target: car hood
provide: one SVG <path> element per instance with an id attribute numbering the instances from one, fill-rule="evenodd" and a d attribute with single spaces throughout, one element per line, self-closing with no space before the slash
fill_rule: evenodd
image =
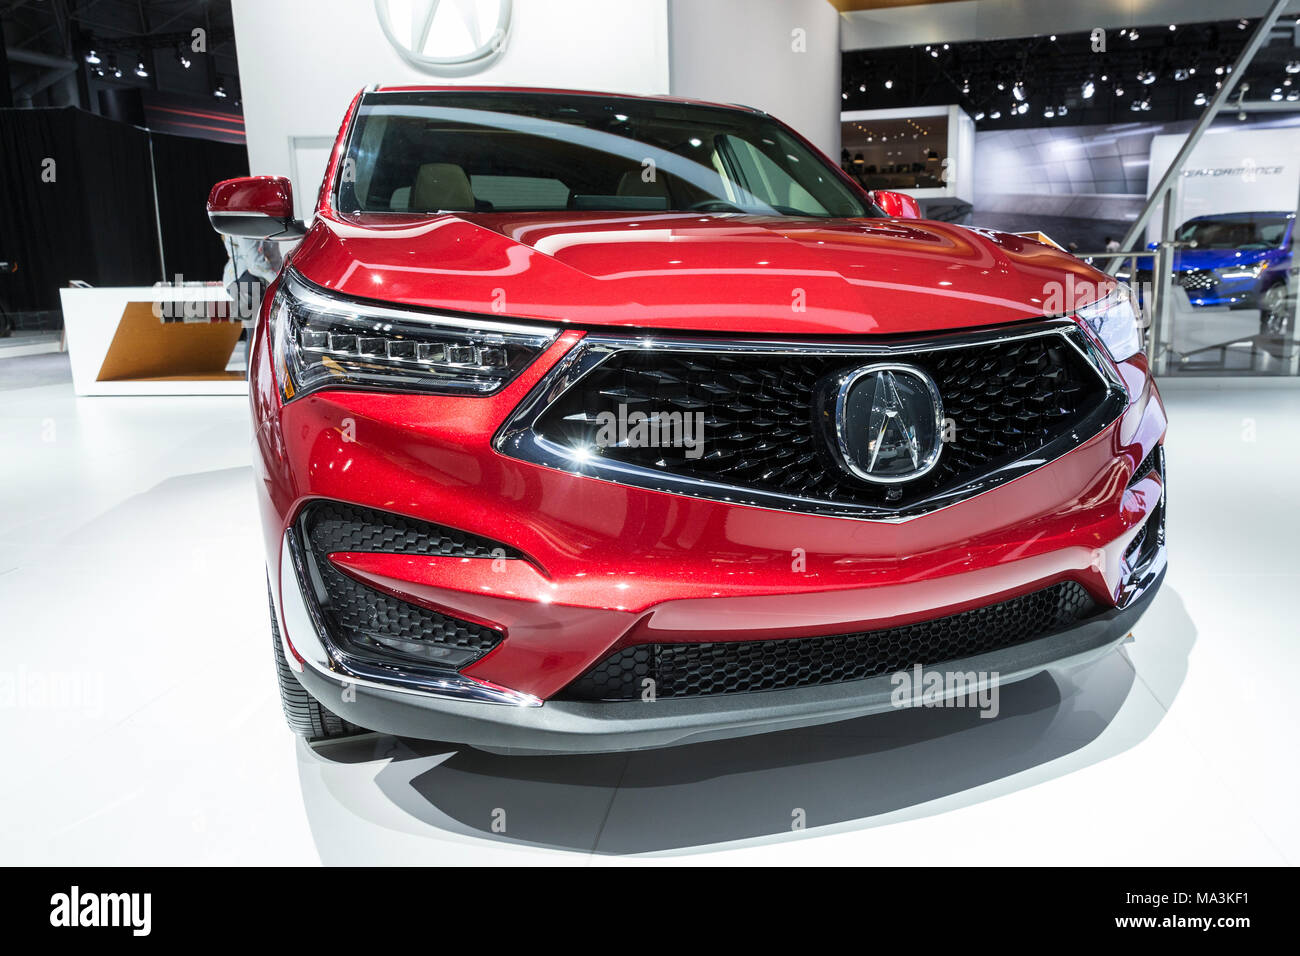
<path id="1" fill-rule="evenodd" d="M 1179 271 L 1221 268 L 1232 266 L 1245 266 L 1277 257 L 1280 251 L 1276 249 L 1181 249 L 1175 253 L 1174 268 Z"/>
<path id="2" fill-rule="evenodd" d="M 319 218 L 291 259 L 294 269 L 319 286 L 353 296 L 406 305 L 583 325 L 768 334 L 891 334 L 964 328 L 1015 321 L 1061 311 L 1062 290 L 1073 290 L 1076 307 L 1093 299 L 1101 273 L 1054 247 L 1017 236 L 928 221 L 883 219 L 839 220 L 735 215 L 600 213 L 493 213 L 422 216 L 369 215 Z"/>

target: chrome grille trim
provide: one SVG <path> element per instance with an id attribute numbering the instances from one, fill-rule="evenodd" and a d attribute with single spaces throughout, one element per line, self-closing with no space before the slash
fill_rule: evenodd
<path id="1" fill-rule="evenodd" d="M 1092 439 L 1119 418 L 1128 403 L 1128 392 L 1109 358 L 1103 355 L 1097 342 L 1072 318 L 1044 320 L 1024 325 L 878 343 L 747 339 L 691 338 L 680 335 L 590 333 L 577 343 L 529 393 L 493 438 L 493 449 L 504 455 L 572 474 L 650 490 L 760 508 L 891 523 L 904 522 L 961 503 L 1033 471 Z M 547 409 L 586 376 L 621 351 L 648 349 L 692 353 L 724 352 L 857 357 L 867 360 L 1014 341 L 1040 336 L 1057 336 L 1079 353 L 1107 390 L 1106 398 L 1074 429 L 1024 457 L 903 508 L 814 499 L 683 476 L 607 458 L 576 459 L 564 447 L 539 434 L 534 427 Z"/>

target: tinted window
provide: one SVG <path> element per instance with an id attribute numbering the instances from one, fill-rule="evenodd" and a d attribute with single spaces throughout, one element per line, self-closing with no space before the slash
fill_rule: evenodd
<path id="1" fill-rule="evenodd" d="M 1276 248 L 1282 243 L 1291 217 L 1284 213 L 1251 214 L 1245 213 L 1238 215 L 1190 220 L 1179 229 L 1177 239 L 1184 242 L 1195 241 L 1198 248 L 1219 249 L 1262 248 Z"/>
<path id="2" fill-rule="evenodd" d="M 586 95 L 453 93 L 376 93 L 363 98 L 337 183 L 338 207 L 345 212 L 385 212 L 607 210 L 740 212 L 767 215 L 859 217 L 873 212 L 824 160 L 772 119 L 742 110 Z"/>

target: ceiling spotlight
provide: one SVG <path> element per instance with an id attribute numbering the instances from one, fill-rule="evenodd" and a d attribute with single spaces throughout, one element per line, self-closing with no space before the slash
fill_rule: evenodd
<path id="1" fill-rule="evenodd" d="M 930 49 L 930 55 L 934 58 L 938 58 L 939 54 L 939 50 Z"/>
<path id="2" fill-rule="evenodd" d="M 1044 108 L 1043 114 L 1044 118 L 1050 119 L 1056 117 L 1056 112 L 1054 108 L 1050 106 Z"/>
<path id="3" fill-rule="evenodd" d="M 1027 112 L 1029 108 L 1029 104 L 1027 102 L 1023 102 L 1015 107 L 1015 111 L 1019 114 L 1023 114 Z"/>
<path id="4" fill-rule="evenodd" d="M 892 89 L 893 84 L 892 79 L 888 79 L 884 82 L 884 86 L 886 90 Z"/>
<path id="5" fill-rule="evenodd" d="M 86 53 L 84 58 L 86 63 L 93 65 L 97 65 L 101 63 L 101 59 L 95 50 L 91 49 Z"/>
<path id="6" fill-rule="evenodd" d="M 1176 25 L 1174 24 L 1170 24 L 1168 29 L 1172 32 L 1176 30 Z"/>
<path id="7" fill-rule="evenodd" d="M 1091 99 L 1095 93 L 1095 85 L 1093 80 L 1090 78 L 1085 80 L 1081 87 L 1081 95 L 1083 99 Z"/>
<path id="8" fill-rule="evenodd" d="M 1287 92 L 1285 99 L 1289 102 L 1294 102 L 1300 99 L 1300 91 L 1294 90 Z"/>
<path id="9" fill-rule="evenodd" d="M 1002 114 L 999 110 L 995 110 L 990 113 L 990 119 L 996 120 L 1000 119 Z"/>
<path id="10" fill-rule="evenodd" d="M 963 95 L 969 95 L 970 91 L 970 85 L 968 79 L 964 79 L 962 86 L 961 91 Z"/>
<path id="11" fill-rule="evenodd" d="M 1138 39 L 1139 35 L 1138 30 L 1134 28 L 1129 30 L 1128 38 L 1130 41 L 1134 41 Z"/>
<path id="12" fill-rule="evenodd" d="M 1014 98 L 1018 101 L 1024 101 L 1026 97 L 1025 90 L 1022 83 L 1018 80 L 1013 86 L 1011 91 Z"/>
<path id="13" fill-rule="evenodd" d="M 1270 95 L 1270 100 L 1275 102 L 1283 100 L 1283 93 L 1281 88 L 1275 88 L 1273 92 Z"/>
<path id="14" fill-rule="evenodd" d="M 1215 75 L 1220 75 L 1220 76 L 1224 74 L 1224 67 L 1221 65 L 1215 67 Z"/>
<path id="15" fill-rule="evenodd" d="M 842 92 L 842 97 L 843 101 L 848 99 L 848 93 L 846 92 Z"/>
<path id="16" fill-rule="evenodd" d="M 138 77 L 145 78 L 149 77 L 149 73 L 143 61 L 144 60 L 139 60 L 135 68 L 135 73 Z"/>
<path id="17" fill-rule="evenodd" d="M 1186 69 L 1179 68 L 1174 70 L 1173 77 L 1175 81 L 1184 81 L 1190 77 L 1190 72 Z"/>
<path id="18" fill-rule="evenodd" d="M 1145 70 L 1139 72 L 1136 77 L 1143 85 L 1150 85 L 1156 81 L 1156 75 L 1153 71 Z"/>
<path id="19" fill-rule="evenodd" d="M 1124 90 L 1122 86 L 1117 84 L 1115 88 L 1114 92 L 1117 97 L 1124 97 Z"/>
<path id="20" fill-rule="evenodd" d="M 213 96 L 217 98 L 226 98 L 227 94 L 223 83 L 219 80 L 216 86 L 213 90 Z"/>
<path id="21" fill-rule="evenodd" d="M 1249 21 L 1243 18 L 1238 20 L 1237 25 L 1238 30 L 1245 30 L 1249 25 Z"/>
<path id="22" fill-rule="evenodd" d="M 1057 38 L 1058 37 L 1054 34 L 1049 37 L 1050 42 L 1056 42 Z"/>
<path id="23" fill-rule="evenodd" d="M 1203 106 L 1207 104 L 1208 100 L 1204 92 L 1198 92 L 1195 97 L 1194 101 L 1194 105 L 1199 106 Z"/>
<path id="24" fill-rule="evenodd" d="M 973 119 L 977 122 L 983 120 L 985 117 L 985 113 L 982 111 L 977 111 Z"/>
<path id="25" fill-rule="evenodd" d="M 1121 28 L 1118 35 L 1121 37 L 1125 36 L 1127 33 L 1127 29 L 1125 28 Z"/>
<path id="26" fill-rule="evenodd" d="M 859 92 L 866 92 L 866 85 L 864 84 L 860 84 L 859 88 Z"/>
<path id="27" fill-rule="evenodd" d="M 1065 116 L 1068 112 L 1068 108 L 1064 105 L 1063 105 L 1058 108 L 1058 116 Z"/>
<path id="28" fill-rule="evenodd" d="M 1150 96 L 1146 96 L 1141 102 L 1140 107 L 1142 111 L 1149 111 L 1151 108 Z"/>
<path id="29" fill-rule="evenodd" d="M 1285 68 L 1285 72 L 1289 74 L 1295 74 L 1300 73 L 1300 60 L 1291 60 L 1286 63 Z"/>

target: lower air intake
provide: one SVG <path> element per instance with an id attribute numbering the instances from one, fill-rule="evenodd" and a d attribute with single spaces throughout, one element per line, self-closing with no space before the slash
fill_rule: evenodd
<path id="1" fill-rule="evenodd" d="M 613 653 L 572 683 L 558 696 L 562 699 L 589 701 L 624 701 L 641 699 L 646 679 L 653 680 L 656 698 L 678 698 L 815 686 L 864 679 L 909 669 L 917 664 L 931 666 L 1032 641 L 1074 625 L 1098 611 L 1098 606 L 1080 584 L 1067 582 L 997 604 L 940 618 L 885 630 L 818 637 L 741 642 L 663 643 L 630 646 Z"/>

